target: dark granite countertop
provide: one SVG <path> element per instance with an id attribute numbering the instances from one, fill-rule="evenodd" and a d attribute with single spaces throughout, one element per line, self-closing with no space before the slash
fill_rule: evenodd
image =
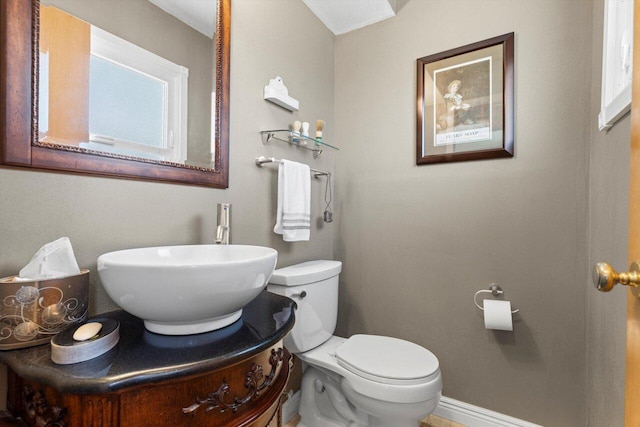
<path id="1" fill-rule="evenodd" d="M 140 385 L 216 370 L 252 356 L 272 346 L 284 337 L 294 324 L 294 302 L 287 298 L 264 291 L 244 309 L 241 319 L 231 325 L 216 331 L 196 335 L 180 336 L 166 336 L 152 333 L 144 329 L 143 321 L 121 310 L 94 316 L 114 318 L 120 322 L 120 342 L 112 350 L 94 359 L 71 365 L 56 365 L 51 360 L 50 344 L 23 349 L 0 352 L 0 362 L 8 366 L 23 378 L 53 387 L 62 393 L 83 394 L 100 394 Z"/>

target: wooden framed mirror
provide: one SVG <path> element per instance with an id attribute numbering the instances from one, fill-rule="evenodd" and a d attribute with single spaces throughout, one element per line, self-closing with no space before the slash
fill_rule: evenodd
<path id="1" fill-rule="evenodd" d="M 211 131 L 208 142 L 211 150 L 209 164 L 188 159 L 186 153 L 181 160 L 155 155 L 148 158 L 128 152 L 104 152 L 93 149 L 88 140 L 79 143 L 65 144 L 58 140 L 44 137 L 41 120 L 53 123 L 54 117 L 41 117 L 39 109 L 42 102 L 40 77 L 45 70 L 48 74 L 48 62 L 41 68 L 42 54 L 40 42 L 42 28 L 40 0 L 1 0 L 0 5 L 0 146 L 0 165 L 8 167 L 18 167 L 130 179 L 137 179 L 221 188 L 228 188 L 229 100 L 230 58 L 230 16 L 231 0 L 210 0 L 217 3 L 215 27 L 215 38 L 211 40 L 214 60 L 211 85 L 212 93 L 206 95 L 214 108 L 207 125 Z M 173 134 L 164 137 L 165 144 L 173 146 Z M 189 117 L 188 126 L 183 123 L 183 128 L 191 131 L 193 127 Z M 91 139 L 101 142 L 100 136 L 92 134 Z M 102 142 L 110 143 L 110 139 L 102 137 Z M 162 119 L 162 126 L 166 128 L 166 120 Z M 195 112 L 201 109 L 189 108 Z M 197 135 L 202 132 L 189 132 Z M 49 84 L 48 75 L 45 84 Z"/>

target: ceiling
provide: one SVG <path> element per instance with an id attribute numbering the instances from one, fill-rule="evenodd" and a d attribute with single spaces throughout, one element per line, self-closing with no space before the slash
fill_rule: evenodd
<path id="1" fill-rule="evenodd" d="M 398 11 L 408 0 L 302 0 L 306 5 L 324 24 L 333 34 L 338 35 L 364 27 L 395 16 Z M 215 31 L 216 2 L 212 0 L 149 0 L 149 1 L 208 37 L 212 38 Z"/>
<path id="2" fill-rule="evenodd" d="M 196 30 L 212 39 L 215 31 L 216 7 L 216 2 L 212 0 L 148 0 L 152 3 Z"/>
<path id="3" fill-rule="evenodd" d="M 395 16 L 402 4 L 406 3 L 407 0 L 302 0 L 313 13 L 324 23 L 326 27 L 336 35 L 340 35 L 378 22 Z"/>

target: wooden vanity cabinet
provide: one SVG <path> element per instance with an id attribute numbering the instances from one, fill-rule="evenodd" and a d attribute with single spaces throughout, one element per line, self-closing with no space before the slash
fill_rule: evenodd
<path id="1" fill-rule="evenodd" d="M 96 394 L 72 394 L 59 392 L 53 388 L 23 378 L 8 368 L 8 409 L 15 417 L 19 417 L 30 426 L 45 427 L 134 427 L 187 426 L 208 427 L 241 426 L 264 427 L 276 419 L 280 404 L 280 399 L 287 383 L 291 367 L 291 357 L 281 342 L 253 356 L 227 367 L 182 378 L 125 388 L 112 393 Z"/>
<path id="2" fill-rule="evenodd" d="M 0 362 L 8 367 L 7 408 L 13 417 L 22 419 L 27 425 L 35 427 L 237 427 L 276 427 L 281 398 L 291 371 L 291 356 L 283 346 L 283 339 L 295 323 L 295 308 L 293 300 L 264 291 L 243 309 L 242 317 L 235 323 L 219 330 L 188 336 L 163 336 L 146 331 L 142 320 L 121 310 L 101 314 L 91 320 L 114 319 L 119 322 L 119 341 L 117 346 L 101 356 L 76 364 L 60 365 L 52 362 L 50 345 L 45 345 L 0 352 Z"/>

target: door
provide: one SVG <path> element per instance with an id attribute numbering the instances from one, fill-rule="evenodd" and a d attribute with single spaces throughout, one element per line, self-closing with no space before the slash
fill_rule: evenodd
<path id="1" fill-rule="evenodd" d="M 640 0 L 635 0 L 634 9 L 634 53 L 631 122 L 630 194 L 629 211 L 629 264 L 636 260 L 640 260 Z M 628 292 L 626 379 L 625 396 L 625 427 L 640 427 L 640 302 Z"/>

